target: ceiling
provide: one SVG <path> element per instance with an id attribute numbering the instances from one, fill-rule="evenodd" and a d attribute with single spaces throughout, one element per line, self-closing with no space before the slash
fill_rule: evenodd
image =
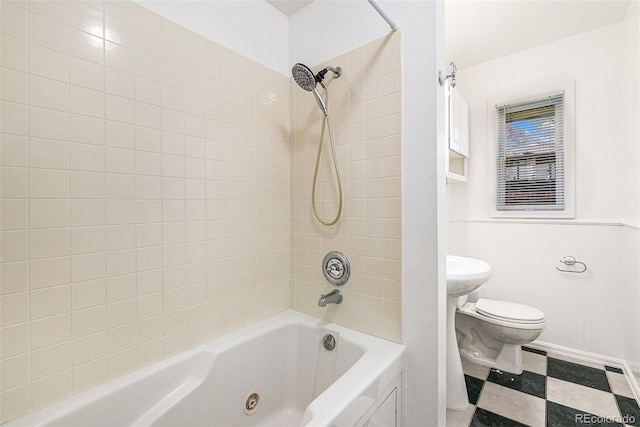
<path id="1" fill-rule="evenodd" d="M 312 2 L 314 0 L 265 0 L 288 17 L 292 15 Z"/>
<path id="2" fill-rule="evenodd" d="M 453 60 L 459 68 L 464 68 L 600 27 L 622 21 L 625 15 L 631 0 L 445 0 L 445 50 L 446 62 Z M 311 3 L 314 0 L 265 0 L 288 17 Z"/>
<path id="3" fill-rule="evenodd" d="M 578 1 L 556 0 L 510 0 L 506 1 L 484 0 L 445 0 L 445 54 L 447 63 L 453 60 L 460 69 L 587 31 L 623 20 L 630 0 L 586 0 Z"/>

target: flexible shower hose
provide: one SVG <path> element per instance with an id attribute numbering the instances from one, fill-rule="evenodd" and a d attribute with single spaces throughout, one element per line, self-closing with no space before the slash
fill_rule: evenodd
<path id="1" fill-rule="evenodd" d="M 333 134 L 330 122 L 328 116 L 324 116 L 320 137 L 312 187 L 312 209 L 317 220 L 322 224 L 326 226 L 331 226 L 337 223 L 341 215 L 343 204 L 343 199 L 341 178 L 337 160 Z M 335 217 L 332 221 L 324 221 L 320 216 L 317 210 L 316 203 L 316 186 L 322 149 L 325 130 L 327 126 L 329 130 L 329 136 L 332 153 L 334 167 L 337 179 L 338 189 L 339 204 L 337 213 Z M 328 105 L 328 92 L 325 86 L 325 97 Z"/>

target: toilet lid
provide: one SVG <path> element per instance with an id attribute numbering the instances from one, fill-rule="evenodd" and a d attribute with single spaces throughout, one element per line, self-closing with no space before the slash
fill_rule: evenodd
<path id="1" fill-rule="evenodd" d="M 544 321 L 545 317 L 544 313 L 536 308 L 516 303 L 486 299 L 479 299 L 476 304 L 476 312 L 488 317 L 500 320 L 512 321 L 518 323 L 540 323 Z"/>

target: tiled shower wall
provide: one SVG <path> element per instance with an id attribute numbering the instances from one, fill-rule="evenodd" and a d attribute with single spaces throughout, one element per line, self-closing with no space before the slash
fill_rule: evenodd
<path id="1" fill-rule="evenodd" d="M 393 33 L 318 66 L 314 72 L 328 65 L 342 67 L 343 75 L 336 79 L 327 78 L 329 89 L 329 117 L 334 128 L 337 157 L 343 183 L 344 201 L 342 217 L 336 225 L 328 227 L 320 224 L 314 217 L 311 206 L 311 190 L 322 121 L 322 115 L 312 94 L 301 89 L 293 81 L 291 88 L 291 126 L 292 274 L 292 307 L 300 311 L 402 343 L 401 321 L 401 33 Z M 325 254 L 333 249 L 343 252 L 351 262 L 351 278 L 341 289 L 345 300 L 340 306 L 332 305 L 323 308 L 316 306 L 320 294 L 330 291 L 332 287 L 323 276 L 321 266 Z M 324 141 L 317 190 L 318 209 L 324 221 L 331 221 L 337 213 L 338 194 L 327 131 Z M 324 90 L 318 85 L 318 89 L 324 97 Z"/>
<path id="2" fill-rule="evenodd" d="M 290 222 L 289 213 L 289 79 L 182 28 L 130 2 L 1 1 L 1 163 L 0 422 L 10 420 L 162 358 L 285 309 L 289 307 Z"/>

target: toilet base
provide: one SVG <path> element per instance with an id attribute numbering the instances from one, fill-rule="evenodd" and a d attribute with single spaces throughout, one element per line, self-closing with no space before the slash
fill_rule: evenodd
<path id="1" fill-rule="evenodd" d="M 509 344 L 504 344 L 502 348 L 495 357 L 488 356 L 479 351 L 477 351 L 472 348 L 460 348 L 460 355 L 471 362 L 479 365 L 518 375 L 522 374 L 523 370 L 522 353 L 521 345 Z"/>
<path id="2" fill-rule="evenodd" d="M 475 303 L 467 303 L 457 309 L 455 323 L 458 345 L 461 356 L 473 363 L 517 375 L 523 374 L 522 346 L 535 341 L 546 326 L 546 322 L 534 323 L 522 323 L 512 322 L 490 318 L 476 312 Z"/>

